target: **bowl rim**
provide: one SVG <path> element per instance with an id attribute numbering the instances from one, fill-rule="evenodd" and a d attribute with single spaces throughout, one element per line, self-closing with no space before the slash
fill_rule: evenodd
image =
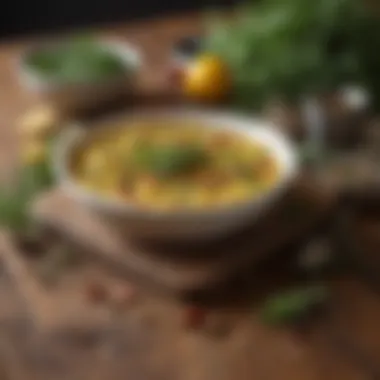
<path id="1" fill-rule="evenodd" d="M 75 85 L 93 85 L 106 83 L 119 80 L 122 77 L 128 77 L 133 75 L 140 69 L 143 64 L 143 55 L 140 49 L 132 43 L 116 38 L 110 38 L 94 37 L 94 40 L 104 49 L 108 50 L 120 58 L 124 67 L 123 72 L 118 75 L 103 78 L 99 80 L 86 80 L 82 81 L 74 80 L 61 80 L 46 76 L 42 74 L 26 63 L 29 56 L 37 51 L 51 47 L 57 47 L 70 41 L 70 37 L 55 38 L 57 39 L 36 43 L 24 49 L 18 56 L 16 62 L 17 69 L 23 80 L 28 83 L 35 86 L 51 88 L 58 88 Z"/>
<path id="2" fill-rule="evenodd" d="M 176 108 L 171 107 L 157 110 L 148 110 L 123 113 L 99 120 L 91 124 L 91 129 L 84 129 L 82 123 L 73 123 L 62 130 L 60 135 L 53 146 L 51 159 L 54 174 L 60 187 L 68 196 L 97 210 L 113 215 L 132 215 L 150 220 L 207 218 L 211 216 L 224 216 L 232 212 L 236 213 L 245 212 L 248 207 L 256 207 L 260 204 L 264 205 L 283 193 L 297 176 L 300 168 L 298 155 L 294 143 L 272 123 L 261 118 L 241 115 L 223 111 L 212 111 L 188 107 Z M 192 120 L 202 120 L 202 124 L 207 124 L 207 120 L 214 122 L 209 126 L 228 130 L 237 129 L 251 138 L 257 140 L 257 132 L 268 136 L 279 145 L 286 162 L 283 166 L 281 175 L 275 186 L 259 196 L 251 197 L 245 200 L 231 204 L 201 209 L 189 209 L 161 210 L 138 207 L 127 201 L 112 199 L 87 189 L 79 184 L 74 178 L 69 167 L 72 152 L 76 144 L 90 135 L 95 131 L 102 130 L 114 126 L 118 129 L 117 121 L 154 119 L 158 117 L 165 118 L 178 118 L 183 120 L 184 116 Z M 276 159 L 280 162 L 279 154 L 272 146 L 272 152 L 277 154 Z"/>

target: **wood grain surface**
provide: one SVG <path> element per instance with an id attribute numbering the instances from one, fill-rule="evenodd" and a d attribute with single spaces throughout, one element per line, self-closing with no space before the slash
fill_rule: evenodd
<path id="1" fill-rule="evenodd" d="M 148 286 L 152 289 L 165 291 L 184 299 L 190 298 L 192 294 L 217 288 L 241 273 L 245 273 L 257 263 L 264 260 L 290 244 L 303 239 L 316 227 L 326 220 L 333 211 L 334 203 L 334 195 L 311 180 L 307 181 L 300 178 L 284 199 L 258 222 L 254 222 L 243 231 L 234 235 L 225 237 L 221 241 L 202 244 L 151 244 L 141 241 L 127 240 L 99 217 L 74 202 L 58 190 L 41 196 L 34 206 L 34 213 L 39 222 L 78 244 L 95 259 L 99 261 L 113 273 L 133 279 L 142 285 Z"/>
<path id="2" fill-rule="evenodd" d="M 102 272 L 97 269 L 68 273 L 54 288 L 45 288 L 31 280 L 24 289 L 23 294 L 33 298 L 42 296 L 41 304 L 49 303 L 48 320 L 54 321 L 67 310 L 80 317 L 82 326 L 96 314 L 103 322 L 103 326 L 94 328 L 95 334 L 69 334 L 64 330 L 54 329 L 48 332 L 36 327 L 19 295 L 9 282 L 9 275 L 17 273 L 23 278 L 28 270 L 21 256 L 11 248 L 1 246 L 7 269 L 0 277 L 0 369 L 4 368 L 2 379 L 28 380 L 59 379 L 84 379 L 201 380 L 263 379 L 268 380 L 374 380 L 379 378 L 378 371 L 380 360 L 380 301 L 360 280 L 352 276 L 337 276 L 330 282 L 333 300 L 329 314 L 313 324 L 302 334 L 291 329 L 274 329 L 263 325 L 258 315 L 256 305 L 249 303 L 243 308 L 209 309 L 210 318 L 221 319 L 228 327 L 228 333 L 219 338 L 205 330 L 189 329 L 184 324 L 184 305 L 140 291 L 136 303 L 116 313 L 112 308 L 89 304 L 83 296 L 88 277 L 97 279 Z M 102 35 L 115 36 L 140 45 L 147 63 L 141 74 L 140 87 L 147 89 L 160 88 L 165 81 L 167 57 L 174 40 L 183 35 L 200 31 L 200 17 L 193 15 L 146 22 L 102 31 Z M 0 46 L 0 159 L 2 174 L 8 178 L 12 176 L 17 165 L 18 138 L 16 131 L 16 119 L 37 100 L 18 85 L 14 61 L 28 42 L 15 42 Z M 257 290 L 266 286 L 264 282 L 256 285 Z M 104 275 L 110 283 L 117 280 Z M 269 273 L 267 282 L 273 282 Z M 16 280 L 12 285 L 21 285 Z"/>

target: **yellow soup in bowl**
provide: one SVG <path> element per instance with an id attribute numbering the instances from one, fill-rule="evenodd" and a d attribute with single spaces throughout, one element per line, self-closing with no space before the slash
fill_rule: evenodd
<path id="1" fill-rule="evenodd" d="M 179 127 L 178 122 L 151 122 L 130 122 L 126 125 L 95 133 L 92 138 L 81 144 L 76 151 L 72 165 L 72 171 L 76 179 L 84 188 L 115 200 L 123 200 L 139 207 L 159 210 L 198 209 L 220 207 L 242 202 L 260 195 L 274 186 L 278 177 L 279 167 L 275 157 L 262 143 L 237 132 L 212 128 L 194 123 L 183 124 Z"/>

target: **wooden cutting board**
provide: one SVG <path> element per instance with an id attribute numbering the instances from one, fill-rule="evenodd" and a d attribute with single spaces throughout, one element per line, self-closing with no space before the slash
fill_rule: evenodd
<path id="1" fill-rule="evenodd" d="M 127 278 L 151 289 L 160 290 L 185 298 L 195 293 L 214 288 L 221 285 L 241 272 L 252 268 L 255 264 L 294 242 L 305 238 L 312 230 L 329 216 L 335 203 L 333 193 L 317 185 L 315 181 L 308 178 L 303 178 L 296 182 L 289 192 L 270 212 L 238 234 L 224 238 L 216 242 L 205 244 L 195 244 L 183 246 L 177 244 L 161 246 L 127 240 L 108 227 L 106 223 L 93 213 L 65 196 L 59 189 L 43 195 L 34 204 L 34 216 L 42 223 L 76 244 L 114 274 Z"/>

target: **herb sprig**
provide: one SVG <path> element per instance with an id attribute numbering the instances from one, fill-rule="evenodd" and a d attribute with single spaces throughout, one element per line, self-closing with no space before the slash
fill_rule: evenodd
<path id="1" fill-rule="evenodd" d="M 0 188 L 0 225 L 9 229 L 15 232 L 23 232 L 29 228 L 31 224 L 29 209 L 30 204 L 33 199 L 38 193 L 47 189 L 53 185 L 54 181 L 50 166 L 46 158 L 44 160 L 24 166 L 20 170 L 16 181 L 13 186 L 7 187 L 4 186 Z"/>
<path id="2" fill-rule="evenodd" d="M 261 310 L 261 317 L 264 322 L 271 325 L 278 325 L 296 322 L 319 306 L 323 305 L 328 300 L 328 290 L 323 286 L 305 286 L 307 287 L 296 288 L 273 296 L 267 299 Z"/>
<path id="3" fill-rule="evenodd" d="M 334 90 L 342 85 L 354 83 L 363 85 L 371 90 L 373 95 L 380 97 L 380 82 L 375 68 L 380 65 L 380 57 L 376 53 L 380 47 L 380 24 L 373 12 L 367 9 L 364 1 L 356 0 L 340 0 L 336 1 L 324 0 L 312 2 L 301 0 L 263 0 L 246 3 L 237 13 L 237 17 L 232 21 L 220 20 L 216 19 L 210 22 L 209 32 L 206 36 L 206 48 L 222 57 L 230 65 L 235 84 L 235 102 L 239 107 L 258 107 L 278 96 L 295 102 L 302 96 Z"/>

